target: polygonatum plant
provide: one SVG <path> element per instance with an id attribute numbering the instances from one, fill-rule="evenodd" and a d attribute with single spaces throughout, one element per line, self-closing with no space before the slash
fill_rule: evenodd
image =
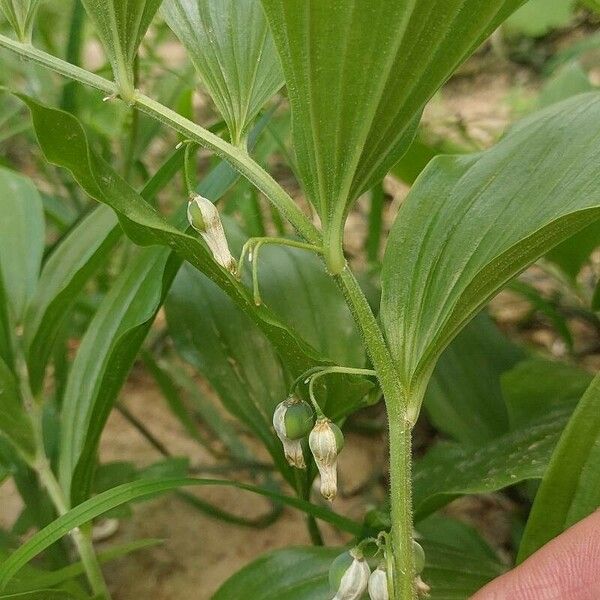
<path id="1" fill-rule="evenodd" d="M 481 311 L 494 296 L 543 255 L 560 266 L 579 232 L 594 232 L 600 216 L 600 93 L 591 91 L 549 105 L 514 124 L 494 146 L 476 153 L 436 156 L 419 174 L 394 219 L 374 292 L 358 275 L 348 254 L 343 231 L 360 195 L 380 191 L 383 178 L 413 146 L 424 108 L 441 86 L 525 0 L 140 0 L 114 1 L 82 0 L 73 11 L 67 61 L 29 42 L 37 1 L 0 3 L 19 40 L 0 34 L 0 48 L 79 84 L 76 103 L 62 99 L 60 109 L 31 86 L 6 91 L 29 111 L 43 173 L 58 179 L 73 201 L 65 207 L 40 192 L 28 177 L 3 166 L 0 177 L 0 479 L 13 475 L 25 504 L 22 520 L 38 530 L 17 548 L 0 549 L 0 592 L 46 598 L 111 598 L 100 563 L 111 558 L 95 552 L 91 539 L 93 520 L 128 503 L 187 487 L 223 486 L 267 496 L 274 510 L 259 521 L 232 514 L 179 490 L 181 497 L 213 516 L 244 526 L 266 526 L 287 505 L 304 512 L 314 547 L 282 549 L 263 556 L 230 578 L 213 598 L 361 599 L 465 598 L 506 569 L 476 533 L 433 513 L 455 497 L 542 479 L 517 557 L 520 561 L 598 506 L 598 383 L 587 372 L 534 359 L 505 339 Z M 169 461 L 146 470 L 99 463 L 100 438 L 133 364 L 140 354 L 187 435 L 213 453 L 215 440 L 230 459 L 245 465 L 252 480 L 191 478 L 187 462 Z M 318 501 L 318 492 L 329 502 L 339 495 L 338 458 L 348 444 L 343 431 L 354 412 L 385 401 L 390 456 L 388 505 L 357 523 Z M 412 433 L 423 407 L 436 428 L 453 440 L 432 449 L 412 467 Z M 83 15 L 88 16 L 108 63 L 96 73 L 85 69 L 81 43 Z M 182 46 L 193 68 L 167 66 L 159 56 L 163 40 Z M 348 548 L 323 548 L 319 520 L 353 536 Z M 208 383 L 223 405 L 218 411 L 186 369 L 175 368 L 181 359 Z M 200 125 L 194 98 L 197 86 L 218 117 Z M 267 471 L 231 421 L 261 442 L 270 463 Z M 161 354 L 155 323 L 163 308 L 172 351 Z M 272 156 L 284 156 L 297 188 L 286 190 Z M 57 571 L 27 564 L 42 552 L 63 569 Z M 70 537 L 80 561 L 66 568 L 68 549 L 59 540 Z M 154 155 L 166 139 L 176 147 L 157 165 Z M 569 279 L 573 281 L 595 245 L 592 241 Z M 551 393 L 543 394 L 529 382 L 542 377 Z M 170 207 L 156 200 L 160 191 L 170 195 Z M 115 548 L 113 558 L 142 546 Z M 183 189 L 172 182 L 182 172 Z M 565 474 L 569 460 L 579 468 Z M 83 571 L 87 587 L 75 578 Z"/>

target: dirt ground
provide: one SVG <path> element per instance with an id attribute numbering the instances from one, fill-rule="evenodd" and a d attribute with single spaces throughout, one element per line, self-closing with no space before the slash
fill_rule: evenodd
<path id="1" fill-rule="evenodd" d="M 283 515 L 273 526 L 260 530 L 228 525 L 202 514 L 173 495 L 168 495 L 135 506 L 133 518 L 121 520 L 115 535 L 98 544 L 99 548 L 141 538 L 161 538 L 163 543 L 107 565 L 105 572 L 116 600 L 131 600 L 148 597 L 157 600 L 207 600 L 225 579 L 263 552 L 286 546 L 310 544 L 303 515 L 287 508 Z M 438 131 L 456 135 L 457 124 L 478 147 L 488 146 L 495 140 L 518 110 L 518 104 L 533 97 L 539 84 L 536 75 L 528 69 L 507 64 L 497 57 L 488 55 L 474 58 L 432 101 L 425 114 L 425 122 Z M 154 384 L 140 368 L 136 368 L 122 394 L 122 401 L 174 455 L 188 455 L 192 465 L 205 465 L 215 461 L 210 454 L 188 438 L 179 423 L 170 413 Z M 386 463 L 386 449 L 383 437 L 372 437 L 350 434 L 340 460 L 341 485 L 349 497 L 336 499 L 335 511 L 360 519 L 371 502 L 383 498 L 384 486 L 370 486 L 368 493 L 351 494 L 369 480 L 374 467 L 382 472 Z M 101 456 L 103 461 L 128 460 L 144 466 L 162 457 L 119 412 L 112 413 L 102 439 Z M 493 497 L 455 502 L 449 510 L 462 518 L 480 525 L 488 540 L 499 547 L 510 535 L 506 506 Z M 219 507 L 247 517 L 262 514 L 269 507 L 262 498 L 229 489 L 208 488 L 195 493 Z M 13 521 L 19 510 L 19 499 L 9 483 L 0 488 L 0 527 Z M 360 204 L 349 220 L 347 238 L 350 250 L 361 248 L 365 229 L 364 207 Z M 506 295 L 494 304 L 495 313 L 508 324 L 519 310 L 519 301 Z M 386 190 L 392 195 L 387 222 L 391 222 L 406 191 L 406 186 L 391 179 L 386 182 Z M 323 527 L 327 544 L 343 544 L 347 538 L 332 529 Z M 532 342 L 552 350 L 555 340 L 552 334 L 539 334 Z"/>

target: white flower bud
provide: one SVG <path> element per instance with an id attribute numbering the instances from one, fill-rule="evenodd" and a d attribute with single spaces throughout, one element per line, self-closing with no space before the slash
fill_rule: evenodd
<path id="1" fill-rule="evenodd" d="M 288 438 L 286 434 L 286 424 L 285 420 L 286 414 L 290 405 L 293 401 L 291 398 L 279 403 L 274 412 L 273 419 L 273 425 L 276 432 L 283 445 L 285 457 L 289 464 L 294 467 L 301 469 L 306 469 L 303 451 L 301 443 L 301 439 L 297 439 L 293 440 Z"/>
<path id="2" fill-rule="evenodd" d="M 374 570 L 370 576 L 368 584 L 368 591 L 371 600 L 389 600 L 389 597 L 387 581 L 387 574 L 385 568 L 381 565 L 376 569 Z"/>
<path id="3" fill-rule="evenodd" d="M 344 441 L 343 435 L 339 427 L 326 418 L 322 418 L 317 420 L 315 425 L 309 436 L 309 445 L 319 471 L 321 480 L 321 493 L 327 500 L 332 501 L 337 494 L 337 456 L 343 447 Z"/>
<path id="4" fill-rule="evenodd" d="M 360 552 L 352 550 L 348 553 L 353 560 L 343 573 L 336 593 L 333 600 L 360 600 L 367 589 L 370 573 L 369 565 Z"/>
<path id="5" fill-rule="evenodd" d="M 219 213 L 214 204 L 209 200 L 197 194 L 190 198 L 187 212 L 189 222 L 194 229 L 199 232 L 209 248 L 216 262 L 231 273 L 235 274 L 237 270 L 236 262 L 230 252 Z"/>

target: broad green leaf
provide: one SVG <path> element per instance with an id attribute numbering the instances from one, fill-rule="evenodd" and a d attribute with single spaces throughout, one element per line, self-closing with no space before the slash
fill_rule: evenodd
<path id="1" fill-rule="evenodd" d="M 61 242 L 52 253 L 42 269 L 37 290 L 32 299 L 27 311 L 25 321 L 25 332 L 30 378 L 33 391 L 37 392 L 42 384 L 46 364 L 51 353 L 57 336 L 84 284 L 100 265 L 106 263 L 111 251 L 121 234 L 117 219 L 111 209 L 105 206 L 100 206 L 83 219 Z"/>
<path id="2" fill-rule="evenodd" d="M 494 147 L 480 155 L 436 158 L 423 173 L 402 206 L 389 238 L 382 276 L 381 320 L 402 380 L 414 396 L 412 410 L 417 413 L 424 386 L 441 352 L 470 319 L 513 277 L 557 244 L 600 217 L 600 188 L 597 184 L 597 162 L 600 158 L 600 94 L 582 95 L 555 105 L 520 122 Z"/>
<path id="3" fill-rule="evenodd" d="M 592 375 L 582 369 L 563 363 L 539 358 L 524 361 L 502 375 L 501 385 L 508 412 L 511 429 L 526 427 L 528 423 L 542 418 L 556 408 L 573 408 L 592 381 Z"/>
<path id="4" fill-rule="evenodd" d="M 255 600 L 324 600 L 332 596 L 328 576 L 329 567 L 333 561 L 346 548 L 325 547 L 299 547 L 273 551 L 263 555 L 236 573 L 226 581 L 212 597 L 212 600 L 226 600 L 246 597 Z"/>
<path id="5" fill-rule="evenodd" d="M 499 378 L 525 356 L 522 350 L 508 341 L 498 330 L 489 317 L 481 314 L 465 328 L 442 354 L 431 379 L 425 397 L 424 406 L 435 427 L 461 443 L 477 446 L 491 440 L 508 431 L 508 417 Z"/>
<path id="6" fill-rule="evenodd" d="M 562 408 L 547 412 L 545 417 L 475 448 L 458 446 L 447 443 L 441 443 L 436 446 L 422 459 L 416 463 L 413 481 L 414 485 L 414 504 L 416 521 L 423 518 L 458 496 L 467 494 L 492 492 L 528 479 L 540 479 L 543 475 L 562 430 L 570 414 L 568 409 Z"/>
<path id="7" fill-rule="evenodd" d="M 297 498 L 282 495 L 271 490 L 227 480 L 185 478 L 181 479 L 142 480 L 125 484 L 102 493 L 78 505 L 35 534 L 0 565 L 0 591 L 4 589 L 18 571 L 32 559 L 74 528 L 80 526 L 117 507 L 133 501 L 183 487 L 213 486 L 230 487 L 255 493 L 275 500 L 300 510 L 353 535 L 361 535 L 363 531 L 360 525 L 324 507 L 318 506 Z"/>
<path id="8" fill-rule="evenodd" d="M 597 510 L 600 505 L 600 375 L 597 375 L 584 394 L 558 442 L 535 498 L 518 553 L 518 563 L 522 561 L 546 543 L 575 523 Z"/>
<path id="9" fill-rule="evenodd" d="M 357 367 L 364 367 L 366 357 L 362 339 L 342 294 L 332 278 L 326 271 L 322 263 L 314 254 L 302 250 L 272 246 L 261 248 L 259 272 L 259 279 L 261 295 L 266 304 L 286 323 L 293 323 L 299 334 L 313 347 L 336 364 Z"/>
<path id="10" fill-rule="evenodd" d="M 568 25 L 574 16 L 575 0 L 529 0 L 526 4 L 513 14 L 507 21 L 505 26 L 507 31 L 526 35 L 532 37 L 539 37 L 544 35 L 553 29 Z"/>
<path id="11" fill-rule="evenodd" d="M 64 396 L 61 416 L 60 479 L 62 488 L 68 495 L 72 492 L 75 503 L 85 497 L 90 487 L 97 446 L 104 426 L 117 395 L 162 302 L 163 296 L 179 266 L 179 262 L 171 260 L 169 251 L 162 248 L 150 248 L 140 251 L 130 266 L 119 276 L 102 302 L 82 339 L 71 368 Z"/>
<path id="12" fill-rule="evenodd" d="M 275 47 L 259 0 L 165 0 L 161 10 L 167 23 L 184 44 L 199 75 L 228 126 L 232 141 L 236 145 L 243 141 L 253 120 L 267 100 L 273 96 L 283 84 L 283 75 Z"/>
<path id="13" fill-rule="evenodd" d="M 423 580 L 431 587 L 430 600 L 466 600 L 487 583 L 502 574 L 507 568 L 496 559 L 482 556 L 479 552 L 467 551 L 443 544 L 431 542 L 425 539 L 420 541 L 425 552 L 425 569 L 422 575 Z"/>
<path id="14" fill-rule="evenodd" d="M 282 471 L 288 471 L 279 441 L 273 434 L 271 424 L 274 409 L 287 395 L 287 379 L 280 361 L 267 339 L 245 314 L 213 283 L 187 263 L 179 271 L 166 302 L 166 311 L 169 331 L 175 342 L 178 352 L 207 378 L 228 411 L 251 429 L 263 443 Z"/>
<path id="15" fill-rule="evenodd" d="M 0 210 L 2 214 L 0 221 L 0 275 L 3 281 L 4 290 L 8 300 L 9 312 L 14 324 L 21 324 L 26 307 L 36 288 L 44 246 L 44 217 L 42 201 L 36 188 L 28 178 L 2 167 L 0 167 Z"/>
<path id="16" fill-rule="evenodd" d="M 113 73 L 117 82 L 119 89 L 125 100 L 129 100 L 133 94 L 134 86 L 134 62 L 140 44 L 150 24 L 160 5 L 163 0 L 82 0 L 85 7 L 94 24 L 113 69 Z"/>
<path id="17" fill-rule="evenodd" d="M 282 455 L 281 445 L 273 434 L 271 423 L 275 406 L 287 396 L 290 380 L 274 348 L 265 336 L 239 308 L 214 283 L 189 265 L 185 265 L 179 272 L 166 302 L 166 312 L 170 332 L 181 355 L 205 376 L 218 394 L 228 411 L 249 427 L 263 442 L 283 472 L 288 471 Z M 365 362 L 362 346 L 340 292 L 314 257 L 305 252 L 274 247 L 261 258 L 261 273 L 265 273 L 268 284 L 261 277 L 261 288 L 266 302 L 288 322 L 294 322 L 305 339 L 313 343 L 322 354 L 340 363 L 361 366 Z M 330 418 L 338 419 L 354 410 L 371 387 L 364 383 L 331 376 L 322 406 Z M 316 312 L 314 307 L 328 307 L 324 311 Z"/>
<path id="18" fill-rule="evenodd" d="M 416 531 L 416 540 L 423 539 L 457 549 L 469 554 L 490 560 L 497 560 L 498 557 L 496 553 L 481 536 L 475 528 L 463 522 L 436 512 L 425 519 L 419 521 Z"/>
<path id="19" fill-rule="evenodd" d="M 35 447 L 31 422 L 27 416 L 20 397 L 17 380 L 4 361 L 0 357 L 0 435 L 4 436 L 13 443 L 15 447 L 28 456 L 33 457 L 35 453 Z"/>
<path id="20" fill-rule="evenodd" d="M 324 229 L 325 246 L 330 250 L 329 265 L 333 272 L 339 272 L 344 264 L 340 253 L 344 219 L 354 200 L 382 177 L 409 147 L 424 105 L 453 72 L 512 11 L 522 4 L 523 0 L 409 0 L 401 3 L 384 0 L 351 0 L 344 2 L 329 0 L 262 0 L 282 62 L 292 109 L 294 141 L 302 183 L 309 198 L 318 210 Z"/>
<path id="21" fill-rule="evenodd" d="M 20 42 L 26 43 L 30 42 L 32 33 L 33 23 L 37 10 L 40 4 L 41 0 L 0 0 L 0 6 L 11 26 L 17 35 Z"/>

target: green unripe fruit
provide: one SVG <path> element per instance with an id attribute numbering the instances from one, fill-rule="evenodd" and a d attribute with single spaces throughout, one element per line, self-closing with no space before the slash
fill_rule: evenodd
<path id="1" fill-rule="evenodd" d="M 314 423 L 314 415 L 310 406 L 304 400 L 296 403 L 290 404 L 287 407 L 284 418 L 285 434 L 291 440 L 298 440 L 308 435 L 312 428 Z"/>
<path id="2" fill-rule="evenodd" d="M 413 539 L 413 556 L 415 568 L 415 574 L 417 575 L 421 574 L 424 569 L 425 565 L 425 554 L 423 549 L 421 545 Z"/>
<path id="3" fill-rule="evenodd" d="M 342 578 L 352 564 L 354 560 L 349 551 L 341 554 L 335 558 L 330 567 L 329 572 L 329 582 L 332 590 L 337 591 L 340 586 Z"/>

